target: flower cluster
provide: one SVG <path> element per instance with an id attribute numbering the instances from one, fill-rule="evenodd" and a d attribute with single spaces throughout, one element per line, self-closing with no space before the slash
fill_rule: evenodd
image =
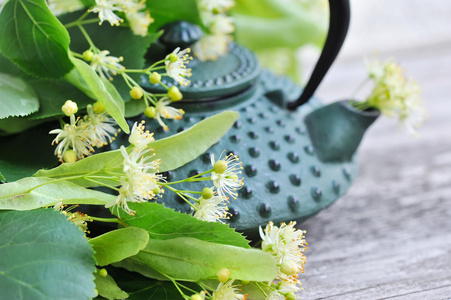
<path id="1" fill-rule="evenodd" d="M 132 30 L 135 35 L 146 36 L 148 32 L 148 26 L 155 21 L 154 20 L 146 9 L 145 1 L 139 0 L 96 0 L 96 5 L 90 11 L 98 14 L 101 25 L 104 21 L 108 21 L 113 26 L 118 26 L 124 20 L 115 13 L 117 12 L 123 12 Z"/>
<path id="2" fill-rule="evenodd" d="M 189 55 L 190 51 L 190 47 L 180 52 L 180 48 L 178 46 L 173 52 L 166 56 L 165 63 L 166 72 L 168 76 L 172 78 L 176 81 L 181 85 L 187 86 L 191 82 L 185 78 L 192 76 L 191 69 L 186 69 L 186 63 L 193 59 Z"/>
<path id="3" fill-rule="evenodd" d="M 234 4 L 234 0 L 199 0 L 199 8 L 201 12 L 201 16 L 204 24 L 209 29 L 209 33 L 204 35 L 193 47 L 193 51 L 196 57 L 201 61 L 210 60 L 215 60 L 222 56 L 226 55 L 228 50 L 228 45 L 233 39 L 232 35 L 235 29 L 233 23 L 233 19 L 226 14 L 227 10 L 231 8 Z"/>
<path id="4" fill-rule="evenodd" d="M 119 57 L 109 56 L 110 52 L 106 50 L 101 51 L 94 48 L 94 50 L 91 61 L 91 66 L 103 79 L 113 80 L 112 76 L 116 75 L 126 69 L 119 63 L 123 61 L 123 57 Z M 90 55 L 87 52 L 86 56 Z"/>
<path id="5" fill-rule="evenodd" d="M 417 83 L 404 77 L 403 70 L 391 59 L 385 62 L 381 62 L 376 60 L 368 61 L 366 63 L 370 78 L 374 81 L 374 87 L 371 93 L 364 102 L 355 102 L 354 105 L 358 108 L 362 109 L 373 108 L 378 108 L 385 116 L 398 118 L 401 126 L 411 133 L 416 133 L 415 128 L 419 127 L 425 119 L 426 115 L 422 102 L 421 91 Z"/>
<path id="6" fill-rule="evenodd" d="M 72 162 L 90 155 L 94 152 L 94 147 L 100 148 L 113 141 L 119 130 L 115 128 L 116 123 L 113 119 L 109 117 L 102 104 L 96 103 L 94 108 L 91 104 L 87 106 L 87 114 L 82 119 L 74 117 L 78 109 L 75 102 L 68 100 L 62 107 L 63 112 L 70 117 L 70 123 L 63 124 L 62 129 L 55 129 L 49 132 L 49 134 L 57 134 L 51 145 L 56 144 L 55 154 L 61 161 L 68 162 Z"/>
<path id="7" fill-rule="evenodd" d="M 278 286 L 277 290 L 273 292 L 275 298 L 279 294 L 283 294 L 289 292 L 295 292 L 299 289 L 298 272 L 304 272 L 304 265 L 307 257 L 302 253 L 307 250 L 307 244 L 305 240 L 305 231 L 295 229 L 296 222 L 291 222 L 288 224 L 282 223 L 280 227 L 275 226 L 271 221 L 266 227 L 264 231 L 260 227 L 259 229 L 262 240 L 262 250 L 271 253 L 274 257 L 278 265 L 277 279 L 281 282 Z"/>
<path id="8" fill-rule="evenodd" d="M 159 159 L 151 160 L 154 155 L 153 150 L 148 147 L 148 144 L 154 141 L 153 134 L 145 130 L 144 125 L 144 121 L 140 123 L 135 123 L 130 133 L 129 141 L 133 146 L 131 150 L 127 150 L 124 146 L 119 147 L 123 158 L 123 171 L 125 176 L 120 178 L 121 186 L 119 190 L 119 194 L 116 199 L 107 204 L 106 207 L 116 207 L 119 216 L 119 207 L 129 214 L 136 213 L 129 208 L 127 202 L 142 203 L 155 198 L 162 191 L 158 183 L 164 180 L 164 176 L 157 174 L 160 161 Z"/>

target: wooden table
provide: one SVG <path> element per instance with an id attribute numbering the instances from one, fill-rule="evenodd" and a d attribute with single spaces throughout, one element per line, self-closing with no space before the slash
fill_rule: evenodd
<path id="1" fill-rule="evenodd" d="M 305 273 L 300 277 L 305 290 L 298 295 L 303 299 L 451 299 L 451 75 L 451 42 L 437 44 L 393 53 L 422 87 L 429 112 L 429 120 L 420 130 L 421 136 L 417 138 L 408 136 L 405 132 L 396 131 L 396 122 L 380 118 L 367 134 L 360 148 L 361 169 L 359 176 L 346 195 L 331 206 L 298 227 L 308 230 L 306 236 L 310 246 Z M 353 89 L 345 86 L 344 77 L 355 87 L 356 78 L 364 74 L 361 59 L 348 58 L 337 61 L 321 88 L 323 100 L 340 100 Z"/>

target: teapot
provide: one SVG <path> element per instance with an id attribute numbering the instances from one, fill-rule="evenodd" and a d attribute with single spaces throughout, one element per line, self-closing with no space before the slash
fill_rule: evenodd
<path id="1" fill-rule="evenodd" d="M 169 130 L 157 129 L 154 138 L 160 139 L 182 131 L 201 120 L 224 110 L 239 111 L 240 117 L 224 137 L 200 157 L 177 169 L 163 174 L 171 181 L 181 180 L 211 168 L 211 154 L 217 156 L 224 151 L 238 155 L 243 164 L 244 186 L 238 191 L 239 197 L 229 203 L 230 220 L 225 221 L 240 232 L 254 232 L 269 221 L 279 222 L 292 220 L 303 221 L 328 206 L 345 193 L 357 174 L 358 163 L 355 151 L 366 128 L 377 116 L 371 114 L 343 129 L 350 132 L 351 138 L 345 138 L 339 133 L 340 127 L 330 134 L 338 136 L 338 140 L 330 139 L 336 145 L 341 143 L 342 153 L 324 143 L 318 142 L 329 133 L 320 131 L 333 115 L 340 115 L 345 111 L 344 119 L 356 119 L 348 115 L 344 105 L 340 105 L 332 111 L 320 112 L 324 105 L 317 99 L 311 97 L 336 57 L 344 41 L 349 23 L 350 9 L 348 0 L 331 0 L 330 5 L 330 25 L 324 48 L 313 72 L 304 90 L 285 77 L 279 77 L 267 71 L 260 70 L 256 56 L 249 50 L 237 44 L 230 45 L 229 54 L 215 61 L 201 62 L 195 59 L 188 65 L 192 70 L 191 85 L 181 86 L 170 78 L 162 82 L 168 86 L 176 85 L 184 95 L 184 99 L 173 105 L 186 111 L 182 120 L 168 120 L 167 125 Z M 200 29 L 194 25 L 183 22 L 165 25 L 165 32 L 158 43 L 150 48 L 152 52 L 149 56 L 157 60 L 171 52 L 177 46 L 185 47 L 200 36 Z M 167 193 L 158 201 L 178 211 L 189 213 L 191 206 L 174 194 Z M 159 84 L 152 85 L 144 77 L 140 85 L 151 93 L 165 93 Z M 200 190 L 205 186 L 201 183 L 190 183 L 189 188 Z M 312 118 L 317 110 L 324 118 Z"/>

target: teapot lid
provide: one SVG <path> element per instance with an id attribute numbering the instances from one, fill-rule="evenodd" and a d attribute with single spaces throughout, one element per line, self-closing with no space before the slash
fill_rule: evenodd
<path id="1" fill-rule="evenodd" d="M 229 44 L 229 51 L 227 55 L 219 58 L 214 61 L 200 61 L 195 58 L 186 66 L 192 69 L 192 76 L 188 79 L 192 82 L 188 86 L 183 86 L 168 77 L 163 78 L 161 82 L 170 87 L 174 85 L 177 86 L 184 96 L 183 102 L 200 102 L 213 101 L 232 96 L 248 89 L 256 82 L 260 71 L 259 64 L 255 55 L 249 50 L 244 47 L 234 43 Z M 158 84 L 153 84 L 149 83 L 148 78 L 143 76 L 141 82 L 141 86 L 150 92 L 157 93 L 165 93 L 167 90 Z M 158 58 L 162 57 L 164 51 L 166 56 L 169 52 L 163 50 L 164 46 L 156 44 L 151 47 L 152 53 L 148 56 Z M 154 62 L 148 61 L 149 65 Z"/>

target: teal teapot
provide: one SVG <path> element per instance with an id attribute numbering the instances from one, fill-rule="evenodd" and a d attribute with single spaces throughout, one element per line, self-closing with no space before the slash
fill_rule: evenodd
<path id="1" fill-rule="evenodd" d="M 214 61 L 201 62 L 195 59 L 189 65 L 193 73 L 190 86 L 181 86 L 170 78 L 162 82 L 168 86 L 176 85 L 184 95 L 183 101 L 174 103 L 175 107 L 184 109 L 185 114 L 182 120 L 167 120 L 168 131 L 159 128 L 155 132 L 155 139 L 161 139 L 182 131 L 205 118 L 225 110 L 239 111 L 240 117 L 223 138 L 195 160 L 173 171 L 163 173 L 168 180 L 177 181 L 197 174 L 211 168 L 211 155 L 218 156 L 224 151 L 238 155 L 243 164 L 244 185 L 238 192 L 238 198 L 229 202 L 230 219 L 226 221 L 238 230 L 249 233 L 254 232 L 269 221 L 279 222 L 292 220 L 303 221 L 328 206 L 344 194 L 357 174 L 358 164 L 355 152 L 365 130 L 378 116 L 372 113 L 356 117 L 343 102 L 338 102 L 332 110 L 324 108 L 321 102 L 311 97 L 334 60 L 342 45 L 348 29 L 350 12 L 349 0 L 332 0 L 330 4 L 330 22 L 328 35 L 324 48 L 310 79 L 303 91 L 289 79 L 261 70 L 254 53 L 236 43 L 231 45 L 227 56 Z M 201 37 L 201 29 L 183 21 L 165 25 L 163 34 L 158 43 L 152 46 L 148 57 L 158 60 L 179 46 L 183 48 Z M 175 194 L 167 193 L 158 201 L 179 211 L 190 213 L 190 206 Z M 165 93 L 161 85 L 151 85 L 144 76 L 140 85 L 151 93 Z M 203 190 L 204 183 L 190 183 L 189 189 Z M 330 130 L 332 118 L 337 118 L 339 124 Z"/>

